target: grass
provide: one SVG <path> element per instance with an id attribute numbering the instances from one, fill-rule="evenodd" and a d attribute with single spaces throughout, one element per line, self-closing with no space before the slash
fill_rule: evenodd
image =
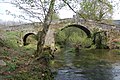
<path id="1" fill-rule="evenodd" d="M 27 42 L 29 43 L 31 43 L 25 46 L 20 46 L 22 42 L 21 41 L 21 36 L 22 38 L 21 34 L 23 33 L 13 31 L 7 32 L 2 31 L 1 33 L 4 37 L 5 38 L 1 37 L 0 42 L 0 59 L 4 60 L 6 62 L 6 66 L 0 66 L 0 80 L 2 79 L 3 80 L 52 80 L 54 79 L 50 79 L 51 74 L 49 68 L 45 68 L 41 65 L 39 61 L 36 61 L 32 63 L 32 62 L 34 59 L 34 54 L 36 50 L 36 43 L 37 43 L 35 39 L 34 40 L 34 36 L 30 36 L 27 38 Z M 45 62 L 43 61 L 42 61 L 43 63 Z"/>
<path id="2" fill-rule="evenodd" d="M 8 32 L 1 32 L 1 33 L 4 37 L 3 39 L 2 36 L 0 41 L 2 44 L 2 45 L 0 44 L 0 59 L 4 60 L 6 62 L 6 66 L 0 66 L 0 77 L 1 77 L 6 80 L 37 80 L 37 77 L 34 76 L 34 79 L 32 79 L 32 74 L 27 74 L 30 67 L 28 67 L 28 63 L 33 59 L 33 53 L 34 53 L 36 49 L 36 45 L 34 44 L 28 44 L 30 45 L 20 47 L 19 45 L 21 45 L 20 39 L 21 37 L 20 38 L 21 34 L 20 36 L 21 33 L 19 32 L 12 31 Z M 31 78 L 28 77 L 31 76 Z M 27 75 L 26 77 L 24 76 Z M 21 72 L 23 73 L 20 73 Z"/>

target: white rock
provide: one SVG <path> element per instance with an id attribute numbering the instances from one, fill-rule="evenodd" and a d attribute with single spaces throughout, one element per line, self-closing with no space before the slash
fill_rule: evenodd
<path id="1" fill-rule="evenodd" d="M 6 63 L 2 60 L 0 60 L 0 66 L 6 66 Z"/>

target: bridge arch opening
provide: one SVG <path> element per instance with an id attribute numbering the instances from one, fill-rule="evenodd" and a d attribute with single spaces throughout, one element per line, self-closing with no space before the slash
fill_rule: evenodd
<path id="1" fill-rule="evenodd" d="M 27 45 L 27 38 L 32 35 L 36 36 L 34 37 L 38 36 L 34 33 L 29 33 L 25 34 L 25 36 L 23 38 L 23 44 L 24 46 Z"/>
<path id="2" fill-rule="evenodd" d="M 96 45 L 96 49 L 109 49 L 109 46 L 105 44 L 107 44 L 107 35 L 106 31 L 100 31 L 93 34 L 93 45 Z"/>
<path id="3" fill-rule="evenodd" d="M 96 44 L 96 38 L 97 38 L 97 36 L 101 36 L 102 37 L 101 34 L 104 34 L 104 37 L 106 37 L 107 35 L 106 31 L 99 31 L 93 34 L 93 44 Z M 99 39 L 100 39 L 100 38 Z M 101 41 L 101 40 L 100 40 Z"/>
<path id="4" fill-rule="evenodd" d="M 78 28 L 84 31 L 89 39 L 90 37 L 91 39 L 91 34 L 90 30 L 89 30 L 85 27 L 81 25 L 75 24 L 71 24 L 73 25 L 69 25 L 61 29 L 61 31 L 67 28 L 72 27 Z"/>
<path id="5" fill-rule="evenodd" d="M 66 26 L 57 32 L 55 36 L 55 43 L 59 45 L 60 45 L 61 49 L 62 48 L 66 46 L 71 47 L 76 47 L 78 45 L 79 47 L 79 44 L 82 48 L 87 47 L 88 47 L 92 44 L 91 33 L 89 29 L 88 29 L 84 26 L 76 24 L 73 24 Z"/>

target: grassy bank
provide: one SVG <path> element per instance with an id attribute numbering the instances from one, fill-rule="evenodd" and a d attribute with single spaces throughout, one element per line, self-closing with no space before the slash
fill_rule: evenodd
<path id="1" fill-rule="evenodd" d="M 15 32 L 13 31 L 9 32 L 1 31 L 2 37 L 1 35 L 0 42 L 0 60 L 2 60 L 7 64 L 4 66 L 0 66 L 0 78 L 4 80 L 4 79 L 7 80 L 38 80 L 36 79 L 32 79 L 32 74 L 31 74 L 28 72 L 30 68 L 30 66 L 28 65 L 32 60 L 34 56 L 33 55 L 35 51 L 36 47 L 36 45 L 32 44 L 31 44 L 24 46 L 20 46 L 22 45 L 21 38 L 21 33 L 19 32 Z M 27 74 L 28 73 L 30 74 Z"/>

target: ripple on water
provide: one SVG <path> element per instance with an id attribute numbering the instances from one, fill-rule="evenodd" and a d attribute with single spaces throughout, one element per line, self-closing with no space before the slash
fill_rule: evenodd
<path id="1" fill-rule="evenodd" d="M 112 71 L 114 78 L 114 80 L 120 80 L 120 63 L 115 63 L 111 66 L 113 67 Z"/>
<path id="2" fill-rule="evenodd" d="M 55 80 L 88 80 L 86 79 L 85 79 L 83 74 L 81 74 L 82 70 L 80 69 L 75 69 L 69 68 L 65 68 L 63 69 L 59 69 L 56 77 L 55 76 Z"/>

